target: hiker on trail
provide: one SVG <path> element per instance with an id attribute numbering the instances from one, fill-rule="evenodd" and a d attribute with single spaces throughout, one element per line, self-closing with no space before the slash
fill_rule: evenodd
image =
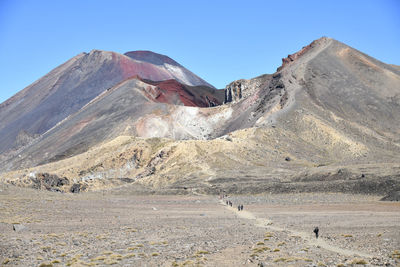
<path id="1" fill-rule="evenodd" d="M 319 228 L 317 227 L 316 226 L 313 232 L 315 233 L 317 240 L 318 238 L 319 232 Z"/>
<path id="2" fill-rule="evenodd" d="M 232 208 L 232 203 L 233 202 L 229 201 L 229 204 Z"/>
<path id="3" fill-rule="evenodd" d="M 228 200 L 226 200 L 226 205 L 229 205 Z"/>
<path id="4" fill-rule="evenodd" d="M 243 210 L 243 204 L 240 205 L 240 210 Z"/>
<path id="5" fill-rule="evenodd" d="M 238 206 L 238 211 L 242 210 L 241 209 L 241 206 L 239 204 Z"/>

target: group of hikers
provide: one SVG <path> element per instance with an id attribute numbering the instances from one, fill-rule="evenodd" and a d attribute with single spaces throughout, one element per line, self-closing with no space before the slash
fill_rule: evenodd
<path id="1" fill-rule="evenodd" d="M 232 207 L 233 205 L 232 201 L 228 200 L 225 201 L 225 202 L 227 206 L 228 206 Z M 241 204 L 237 206 L 238 210 L 239 211 L 243 210 L 243 204 Z M 224 194 L 225 195 L 222 195 L 221 194 L 220 199 L 226 198 L 228 196 Z"/>
<path id="2" fill-rule="evenodd" d="M 317 239 L 318 239 L 319 235 L 319 228 L 317 227 L 315 227 L 313 231 Z M 232 207 L 233 205 L 232 201 L 231 200 L 227 200 L 226 199 L 225 204 L 228 206 Z M 239 211 L 243 210 L 243 204 L 241 204 L 237 206 L 238 210 Z M 224 195 L 220 195 L 220 199 L 223 199 L 228 197 L 227 195 L 223 194 Z"/>

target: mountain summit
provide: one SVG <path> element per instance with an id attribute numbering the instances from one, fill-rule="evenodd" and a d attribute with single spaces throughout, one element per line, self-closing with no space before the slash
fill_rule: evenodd
<path id="1" fill-rule="evenodd" d="M 142 60 L 136 59 L 113 52 L 93 50 L 89 53 L 81 53 L 53 70 L 0 105 L 0 137 L 0 153 L 13 148 L 18 148 L 18 137 L 22 133 L 31 138 L 41 135 L 65 119 L 79 110 L 101 94 L 129 78 L 136 77 L 153 81 L 162 81 L 174 79 L 178 82 L 187 86 L 203 86 L 208 88 L 207 90 L 215 91 L 212 86 L 171 59 L 165 56 L 151 52 L 131 52 L 127 54 L 136 56 L 141 55 Z M 204 100 L 199 101 L 192 99 L 190 103 L 206 102 L 205 96 L 196 95 Z M 210 100 L 216 105 L 219 101 L 209 95 Z M 179 91 L 175 97 L 179 98 Z M 170 101 L 177 102 L 170 97 Z M 151 63 L 157 61 L 157 64 Z"/>
<path id="2" fill-rule="evenodd" d="M 135 60 L 146 62 L 156 65 L 161 65 L 168 64 L 176 66 L 181 66 L 181 65 L 169 57 L 161 54 L 155 53 L 151 51 L 130 51 L 123 54 Z"/>
<path id="3" fill-rule="evenodd" d="M 132 51 L 124 54 L 130 58 L 138 62 L 150 63 L 157 66 L 160 72 L 169 73 L 169 78 L 174 79 L 184 84 L 193 86 L 204 85 L 214 88 L 213 86 L 202 79 L 172 59 L 167 56 L 156 53 L 149 51 Z M 153 79 L 151 80 L 157 81 L 162 79 Z"/>

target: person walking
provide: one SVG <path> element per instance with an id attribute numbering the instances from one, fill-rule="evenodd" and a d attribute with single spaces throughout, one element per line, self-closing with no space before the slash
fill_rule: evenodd
<path id="1" fill-rule="evenodd" d="M 319 233 L 319 228 L 317 227 L 315 227 L 313 231 L 315 234 L 317 239 L 318 239 Z"/>

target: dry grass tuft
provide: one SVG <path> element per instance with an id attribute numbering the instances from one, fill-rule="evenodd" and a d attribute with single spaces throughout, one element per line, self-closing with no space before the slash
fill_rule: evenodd
<path id="1" fill-rule="evenodd" d="M 107 258 L 105 256 L 101 255 L 102 256 L 98 256 L 96 257 L 91 259 L 91 261 L 103 261 Z"/>
<path id="2" fill-rule="evenodd" d="M 111 254 L 110 256 L 109 254 L 109 259 L 116 260 L 120 261 L 121 260 L 123 259 L 123 255 L 119 254 Z"/>
<path id="3" fill-rule="evenodd" d="M 106 259 L 104 262 L 105 265 L 111 265 L 118 264 L 118 261 L 111 259 Z"/>
<path id="4" fill-rule="evenodd" d="M 259 247 L 253 248 L 253 253 L 262 253 L 262 252 L 270 250 L 270 248 L 265 246 L 261 247 Z"/>
<path id="5" fill-rule="evenodd" d="M 282 257 L 280 258 L 278 258 L 273 261 L 274 262 L 285 262 L 286 260 L 286 258 Z"/>
<path id="6" fill-rule="evenodd" d="M 354 236 L 350 234 L 342 234 L 342 236 L 346 238 L 350 238 Z"/>
<path id="7" fill-rule="evenodd" d="M 395 259 L 400 259 L 400 251 L 399 250 L 395 250 L 392 254 L 391 257 Z"/>
<path id="8" fill-rule="evenodd" d="M 266 232 L 264 235 L 265 238 L 273 237 L 273 233 L 270 232 Z"/>
<path id="9" fill-rule="evenodd" d="M 131 258 L 136 256 L 137 255 L 133 253 L 130 253 L 126 254 L 122 257 L 125 258 Z"/>
<path id="10" fill-rule="evenodd" d="M 367 265 L 368 263 L 366 260 L 362 259 L 356 259 L 358 258 L 354 259 L 351 261 L 351 264 L 363 265 Z"/>

